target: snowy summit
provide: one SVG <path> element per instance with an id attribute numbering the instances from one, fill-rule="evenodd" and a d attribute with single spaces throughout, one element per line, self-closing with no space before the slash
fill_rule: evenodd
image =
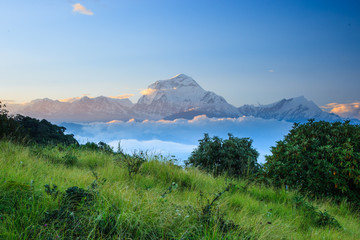
<path id="1" fill-rule="evenodd" d="M 192 78 L 184 74 L 178 74 L 172 78 L 165 80 L 160 80 L 150 85 L 147 89 L 143 91 L 143 96 L 140 98 L 135 107 L 135 111 L 147 114 L 151 119 L 159 119 L 169 117 L 176 114 L 180 117 L 189 118 L 185 116 L 190 112 L 198 115 L 198 113 L 205 114 L 209 116 L 218 116 L 222 115 L 231 116 L 238 116 L 238 112 L 235 107 L 227 103 L 223 97 L 219 96 L 212 92 L 206 91 Z"/>
<path id="2" fill-rule="evenodd" d="M 283 99 L 272 104 L 255 106 L 253 105 L 247 105 L 237 108 L 227 102 L 223 97 L 218 95 L 213 92 L 204 90 L 194 79 L 184 74 L 179 74 L 167 80 L 159 80 L 149 85 L 148 88 L 142 91 L 142 95 L 135 105 L 127 98 L 107 97 L 103 96 L 92 98 L 86 96 L 66 99 L 62 100 L 38 99 L 26 104 L 20 105 L 8 105 L 11 112 L 42 119 L 44 118 L 54 122 L 92 122 L 97 121 L 106 122 L 114 120 L 128 121 L 129 119 L 142 120 L 148 119 L 151 120 L 172 120 L 181 118 L 192 119 L 196 116 L 201 115 L 220 118 L 229 117 L 251 116 L 257 118 L 283 120 L 293 122 L 304 122 L 311 118 L 318 120 L 337 121 L 342 119 L 337 115 L 325 112 L 321 109 L 313 102 L 308 100 L 303 96 L 289 99 Z"/>

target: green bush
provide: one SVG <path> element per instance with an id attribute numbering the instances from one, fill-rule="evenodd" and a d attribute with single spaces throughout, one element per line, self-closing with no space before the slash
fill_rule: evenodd
<path id="1" fill-rule="evenodd" d="M 0 138 L 7 137 L 13 137 L 17 127 L 16 121 L 8 115 L 8 111 L 4 108 L 7 106 L 0 101 Z"/>
<path id="2" fill-rule="evenodd" d="M 194 150 L 186 163 L 186 165 L 194 166 L 216 175 L 226 173 L 231 176 L 236 177 L 245 177 L 254 173 L 258 170 L 259 166 L 257 163 L 257 158 L 260 154 L 251 146 L 252 140 L 248 138 L 241 138 L 235 137 L 231 134 L 228 134 L 229 138 L 224 140 L 216 136 L 210 138 L 208 134 L 205 134 L 203 139 L 199 139 L 199 146 Z"/>
<path id="3" fill-rule="evenodd" d="M 127 154 L 119 154 L 121 155 L 119 159 L 115 159 L 118 161 L 120 161 L 120 162 L 127 170 L 130 178 L 132 178 L 133 174 L 136 175 L 139 171 L 143 163 L 144 163 L 147 161 L 146 157 L 146 153 L 142 152 L 144 151 L 138 151 L 140 152 L 135 152 L 131 155 Z"/>
<path id="4" fill-rule="evenodd" d="M 285 136 L 284 140 L 277 142 L 277 145 L 271 149 L 272 155 L 266 157 L 267 162 L 263 165 L 266 176 L 272 180 L 272 183 L 278 186 L 284 185 L 308 193 L 313 196 L 341 197 L 346 197 L 353 201 L 360 202 L 360 125 L 351 125 L 348 121 L 343 123 L 339 122 L 329 123 L 331 122 L 309 120 L 306 124 L 294 124 L 293 129 Z"/>
<path id="5" fill-rule="evenodd" d="M 78 158 L 74 155 L 70 153 L 68 153 L 62 157 L 63 164 L 68 167 L 72 167 L 73 166 L 78 162 Z"/>
<path id="6" fill-rule="evenodd" d="M 93 142 L 87 142 L 87 143 L 80 146 L 80 148 L 85 149 L 91 150 L 94 151 L 103 151 L 103 152 L 111 154 L 114 153 L 113 148 L 109 145 L 101 141 L 97 144 Z"/>
<path id="7" fill-rule="evenodd" d="M 317 209 L 318 208 L 314 206 L 305 200 L 303 197 L 299 196 L 295 196 L 293 200 L 296 209 L 303 211 L 303 213 L 308 220 L 308 224 L 309 223 L 315 226 L 321 227 L 325 227 L 327 226 L 335 228 L 340 229 L 342 228 L 338 221 L 325 210 L 326 211 L 321 211 Z"/>

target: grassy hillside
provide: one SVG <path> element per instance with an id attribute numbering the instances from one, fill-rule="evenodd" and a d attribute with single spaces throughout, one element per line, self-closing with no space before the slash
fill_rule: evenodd
<path id="1" fill-rule="evenodd" d="M 159 156 L 147 156 L 147 160 L 141 167 L 138 173 L 130 177 L 120 155 L 116 155 L 98 151 L 67 147 L 27 147 L 6 141 L 0 141 L 0 239 L 343 239 L 360 239 L 360 213 L 353 210 L 347 202 L 336 204 L 328 200 L 311 201 L 285 189 L 274 189 L 224 177 L 215 178 L 196 169 L 183 169 L 174 165 L 169 161 L 159 160 Z"/>

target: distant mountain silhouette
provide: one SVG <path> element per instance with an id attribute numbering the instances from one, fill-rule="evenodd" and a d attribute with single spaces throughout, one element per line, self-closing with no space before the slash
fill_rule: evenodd
<path id="1" fill-rule="evenodd" d="M 293 122 L 302 122 L 312 118 L 319 120 L 333 121 L 342 120 L 338 115 L 321 110 L 314 102 L 307 100 L 304 96 L 287 99 L 283 99 L 272 104 L 255 106 L 253 105 L 247 105 L 237 108 L 229 103 L 221 96 L 209 91 L 204 90 L 195 80 L 184 74 L 179 74 L 172 78 L 165 80 L 160 80 L 148 86 L 136 104 L 132 103 L 129 99 L 120 99 L 102 96 L 93 98 L 86 97 L 69 99 L 66 101 L 52 100 L 47 98 L 34 100 L 29 103 L 20 105 L 8 104 L 8 108 L 11 112 L 38 118 L 43 118 L 55 122 L 106 122 L 114 120 L 126 121 L 130 119 L 141 120 L 158 120 L 163 119 L 168 120 L 172 120 L 180 118 L 191 119 L 198 115 L 206 115 L 209 117 L 230 117 L 251 116 L 259 118 L 283 120 Z"/>

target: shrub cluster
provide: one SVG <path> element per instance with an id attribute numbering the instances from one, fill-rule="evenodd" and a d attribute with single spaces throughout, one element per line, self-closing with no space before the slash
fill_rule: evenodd
<path id="1" fill-rule="evenodd" d="M 114 153 L 113 148 L 109 145 L 101 141 L 97 144 L 93 142 L 87 142 L 87 143 L 80 146 L 80 148 L 85 149 L 96 151 L 103 151 L 103 152 L 111 154 Z"/>
<path id="2" fill-rule="evenodd" d="M 303 211 L 304 215 L 308 218 L 308 222 L 315 226 L 322 227 L 324 227 L 329 226 L 335 228 L 340 229 L 342 228 L 338 221 L 325 210 L 326 211 L 321 211 L 319 210 L 314 206 L 308 202 L 304 200 L 304 198 L 300 196 L 295 196 L 293 200 L 296 209 Z"/>
<path id="3" fill-rule="evenodd" d="M 271 149 L 272 155 L 266 157 L 266 162 L 264 165 L 265 174 L 272 182 L 276 186 L 285 185 L 305 193 L 309 193 L 314 196 L 341 197 L 346 197 L 352 201 L 360 202 L 360 125 L 351 125 L 349 121 L 329 123 L 331 122 L 309 120 L 306 124 L 294 124 L 293 129 L 285 136 L 284 140 L 277 142 L 277 145 Z"/>
<path id="4" fill-rule="evenodd" d="M 226 173 L 230 176 L 235 177 L 245 177 L 254 173 L 258 170 L 259 166 L 257 163 L 257 158 L 259 154 L 252 146 L 252 140 L 248 138 L 238 138 L 229 133 L 229 139 L 224 140 L 216 136 L 210 138 L 208 134 L 205 134 L 203 139 L 199 139 L 199 146 L 194 150 L 186 163 L 188 165 L 198 167 L 217 176 L 218 175 Z"/>

